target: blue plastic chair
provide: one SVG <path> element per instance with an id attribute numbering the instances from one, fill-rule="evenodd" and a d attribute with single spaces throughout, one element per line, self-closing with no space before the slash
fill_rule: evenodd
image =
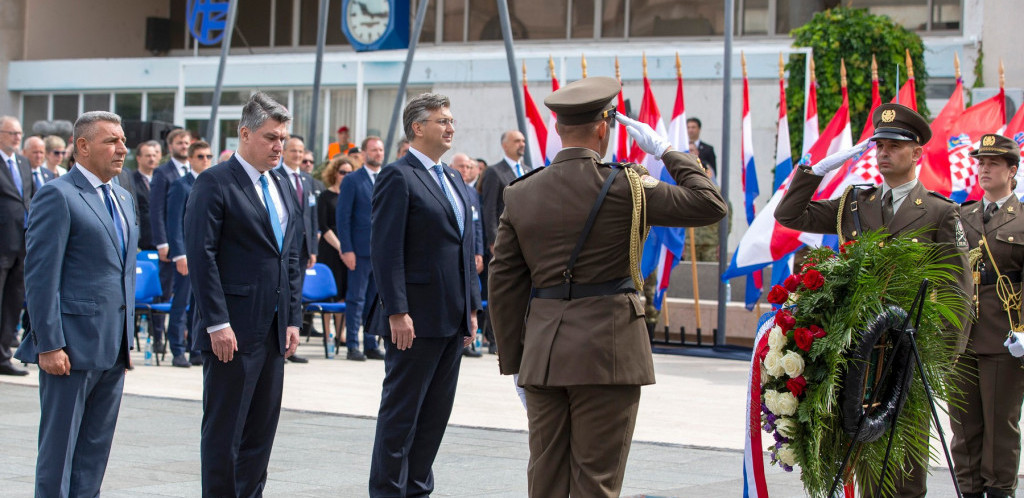
<path id="1" fill-rule="evenodd" d="M 311 315 L 319 314 L 322 322 L 322 329 L 325 333 L 323 340 L 325 357 L 329 357 L 328 353 L 327 314 L 338 313 L 343 314 L 346 310 L 346 303 L 327 302 L 326 300 L 335 297 L 338 293 L 333 274 L 327 264 L 317 263 L 311 268 L 306 269 L 302 292 L 302 298 L 304 305 L 304 313 Z M 336 347 L 340 344 L 341 338 L 336 336 L 335 342 Z"/>
<path id="2" fill-rule="evenodd" d="M 155 317 L 161 318 L 170 313 L 171 302 L 154 303 L 155 299 L 162 296 L 162 290 L 159 278 L 159 270 L 156 263 L 148 259 L 143 259 L 141 253 L 136 263 L 135 320 L 135 333 L 136 343 L 140 345 L 139 336 L 141 318 L 146 315 L 149 319 L 147 334 L 152 335 L 152 322 Z M 153 351 L 158 366 L 162 355 L 166 354 L 165 340 L 159 351 Z"/>

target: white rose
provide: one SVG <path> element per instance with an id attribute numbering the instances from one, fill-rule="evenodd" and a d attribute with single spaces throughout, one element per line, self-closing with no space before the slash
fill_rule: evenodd
<path id="1" fill-rule="evenodd" d="M 776 429 L 783 437 L 791 438 L 795 436 L 797 429 L 797 424 L 791 417 L 781 417 L 775 422 Z"/>
<path id="2" fill-rule="evenodd" d="M 777 391 L 769 389 L 765 391 L 764 396 L 764 403 L 770 412 L 776 413 L 777 407 L 777 401 L 779 394 Z"/>
<path id="3" fill-rule="evenodd" d="M 783 444 L 776 454 L 780 462 L 786 465 L 791 466 L 796 465 L 796 454 L 794 450 L 787 444 Z"/>
<path id="4" fill-rule="evenodd" d="M 760 370 L 761 382 L 761 386 L 765 385 L 767 382 L 771 380 L 771 376 L 768 374 L 767 369 L 762 361 Z"/>
<path id="5" fill-rule="evenodd" d="M 787 344 L 787 334 L 777 325 L 769 331 L 768 344 L 771 351 L 779 351 Z"/>
<path id="6" fill-rule="evenodd" d="M 795 378 L 799 376 L 803 373 L 805 365 L 803 357 L 798 353 L 794 351 L 790 351 L 782 357 L 780 363 L 782 368 L 787 375 L 792 378 Z"/>
<path id="7" fill-rule="evenodd" d="M 775 404 L 776 404 L 777 411 L 773 410 L 773 413 L 784 416 L 791 416 L 795 414 L 799 405 L 798 399 L 791 393 L 788 392 L 778 393 Z"/>
<path id="8" fill-rule="evenodd" d="M 783 356 L 780 351 L 770 351 L 765 357 L 764 364 L 769 374 L 774 377 L 780 377 L 785 374 L 785 370 L 782 364 Z"/>

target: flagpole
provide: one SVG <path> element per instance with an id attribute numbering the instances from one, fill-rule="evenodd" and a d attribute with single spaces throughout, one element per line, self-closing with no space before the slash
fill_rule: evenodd
<path id="1" fill-rule="evenodd" d="M 211 105 L 211 115 L 207 126 L 206 135 L 207 140 L 213 141 L 217 127 L 218 106 L 219 107 L 227 58 L 229 54 L 232 38 L 237 16 L 238 0 L 230 0 L 228 7 L 227 19 L 222 40 L 221 52 L 213 98 Z M 220 144 L 214 144 L 215 147 Z"/>
<path id="2" fill-rule="evenodd" d="M 383 163 L 387 165 L 392 145 L 400 119 L 402 107 L 413 60 L 425 17 L 427 8 L 431 0 L 422 0 L 417 9 L 413 30 L 410 40 L 402 75 L 397 92 L 395 101 L 392 112 L 391 119 L 384 147 L 384 156 Z"/>
<path id="3" fill-rule="evenodd" d="M 700 300 L 698 270 L 695 240 L 695 229 L 692 227 L 687 227 L 686 232 L 689 244 L 694 303 L 695 323 L 697 332 L 699 335 L 702 328 L 702 319 L 700 309 Z M 675 53 L 675 65 L 678 79 L 682 79 L 681 64 L 678 52 Z M 685 338 L 683 335 L 680 342 L 685 342 Z M 666 314 L 666 325 L 668 324 Z"/>
<path id="4" fill-rule="evenodd" d="M 514 59 L 515 59 L 512 33 L 510 24 L 507 0 L 496 0 L 497 2 L 501 24 L 510 80 L 515 108 L 518 128 L 524 137 L 528 135 L 522 94 L 518 83 Z M 524 148 L 524 154 L 523 158 L 526 164 L 535 164 L 531 157 L 530 149 L 528 146 Z"/>
<path id="5" fill-rule="evenodd" d="M 327 0 L 321 0 L 318 11 L 319 15 L 317 33 L 317 46 L 316 51 L 310 122 L 306 145 L 308 149 L 314 154 L 314 158 L 320 157 L 317 151 L 317 130 L 320 90 L 321 90 L 323 58 L 328 22 L 328 12 L 329 6 Z"/>
<path id="6" fill-rule="evenodd" d="M 730 182 L 731 114 L 733 29 L 735 11 L 734 0 L 725 0 L 724 13 L 723 83 L 722 140 L 721 145 L 722 155 L 720 176 L 722 197 L 729 203 Z M 718 326 L 715 331 L 713 345 L 725 345 L 727 321 L 727 306 L 729 298 L 726 284 L 719 279 L 718 286 Z M 719 275 L 725 274 L 729 260 L 728 251 L 729 220 L 732 215 L 731 210 L 719 223 Z"/>

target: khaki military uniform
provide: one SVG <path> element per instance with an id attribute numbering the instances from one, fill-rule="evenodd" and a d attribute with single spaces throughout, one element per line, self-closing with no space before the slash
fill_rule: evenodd
<path id="1" fill-rule="evenodd" d="M 642 303 L 637 292 L 572 299 L 531 299 L 531 289 L 562 285 L 567 262 L 606 178 L 614 171 L 592 149 L 567 148 L 558 153 L 549 167 L 518 179 L 504 191 L 506 208 L 500 218 L 493 259 L 489 268 L 489 305 L 498 349 L 501 374 L 519 374 L 519 384 L 527 390 L 531 459 L 528 470 L 531 497 L 581 496 L 617 496 L 620 490 L 639 400 L 639 387 L 656 381 Z M 577 284 L 593 284 L 631 277 L 630 245 L 643 242 L 644 227 L 632 225 L 635 198 L 624 170 L 614 180 L 575 265 L 574 280 Z M 647 225 L 697 226 L 715 223 L 724 216 L 726 207 L 718 189 L 707 177 L 695 156 L 670 150 L 662 159 L 678 185 L 671 185 L 647 176 L 641 178 Z M 629 167 L 641 176 L 647 172 L 635 164 Z"/>
<path id="2" fill-rule="evenodd" d="M 961 408 L 949 406 L 953 434 L 951 449 L 954 466 L 961 489 L 965 493 L 980 493 L 993 489 L 1012 496 L 1016 487 L 1021 443 L 1018 425 L 1024 400 L 1024 370 L 1019 359 L 1012 357 L 1003 343 L 1011 326 L 994 284 L 995 269 L 1012 280 L 1012 290 L 1019 293 L 1021 272 L 1024 268 L 1024 215 L 1020 201 L 1013 195 L 994 213 L 988 223 L 983 222 L 983 203 L 979 201 L 963 204 L 960 212 L 971 249 L 980 247 L 983 233 L 995 260 L 994 266 L 983 247 L 980 253 L 987 275 L 978 275 L 982 279 L 977 287 L 978 316 L 969 333 L 968 354 L 961 357 L 958 363 L 963 375 L 958 386 L 965 394 Z M 1020 326 L 1020 317 L 1014 309 L 1015 324 Z"/>
<path id="3" fill-rule="evenodd" d="M 822 179 L 805 166 L 796 172 L 787 192 L 776 209 L 775 217 L 785 227 L 808 232 L 836 234 L 838 215 L 842 211 L 842 235 L 849 240 L 856 239 L 863 232 L 885 228 L 890 235 L 895 236 L 921 229 L 930 230 L 918 236 L 921 242 L 944 243 L 950 252 L 948 263 L 964 269 L 957 277 L 961 287 L 966 293 L 970 287 L 970 275 L 967 269 L 967 245 L 956 204 L 943 196 L 929 191 L 919 182 L 904 199 L 887 227 L 883 224 L 881 187 L 858 188 L 850 193 L 841 205 L 842 199 L 810 201 Z M 904 465 L 913 467 L 910 475 L 896 480 L 897 497 L 923 497 L 926 493 L 927 470 L 909 462 Z M 957 351 L 962 352 L 966 344 L 966 336 L 954 330 Z M 852 213 L 855 205 L 859 213 L 860 231 L 856 228 Z"/>

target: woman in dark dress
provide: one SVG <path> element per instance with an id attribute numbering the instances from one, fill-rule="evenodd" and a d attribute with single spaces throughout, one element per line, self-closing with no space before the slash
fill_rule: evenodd
<path id="1" fill-rule="evenodd" d="M 345 175 L 352 172 L 353 168 L 351 161 L 347 156 L 338 156 L 329 163 L 322 172 L 322 179 L 328 188 L 322 192 L 317 200 L 319 227 L 321 234 L 318 248 L 317 261 L 328 266 L 333 274 L 336 283 L 337 293 L 333 301 L 343 301 L 346 294 L 347 286 L 347 270 L 340 257 L 340 243 L 336 234 L 335 210 L 337 205 L 340 185 Z M 345 325 L 344 314 L 333 314 L 336 341 L 344 340 L 345 334 Z"/>

